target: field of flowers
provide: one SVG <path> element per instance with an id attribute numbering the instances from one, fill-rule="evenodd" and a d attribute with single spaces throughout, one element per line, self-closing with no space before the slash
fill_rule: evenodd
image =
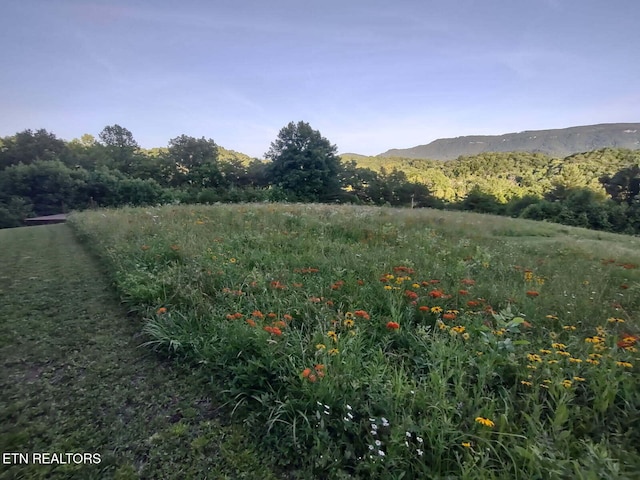
<path id="1" fill-rule="evenodd" d="M 640 469 L 640 341 L 640 239 L 540 223 L 472 214 L 341 206 L 263 204 L 259 205 L 175 206 L 145 209 L 120 209 L 73 214 L 70 225 L 103 261 L 126 302 L 143 317 L 149 346 L 207 369 L 215 385 L 224 389 L 233 414 L 256 432 L 257 441 L 282 464 L 309 478 L 441 478 L 633 478 Z"/>

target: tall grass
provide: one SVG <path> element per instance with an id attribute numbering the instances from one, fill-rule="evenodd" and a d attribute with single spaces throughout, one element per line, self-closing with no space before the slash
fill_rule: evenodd
<path id="1" fill-rule="evenodd" d="M 426 478 L 449 476 L 470 478 L 631 478 L 640 468 L 640 397 L 637 343 L 640 302 L 640 239 L 547 224 L 472 214 L 340 206 L 264 205 L 127 209 L 75 214 L 70 222 L 105 261 L 122 296 L 144 317 L 150 346 L 207 366 L 215 382 L 225 388 L 234 413 L 253 428 L 259 440 L 285 464 L 294 465 L 314 478 Z"/>

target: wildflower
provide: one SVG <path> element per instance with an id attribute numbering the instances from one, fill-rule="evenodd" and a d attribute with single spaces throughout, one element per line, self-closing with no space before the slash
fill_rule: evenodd
<path id="1" fill-rule="evenodd" d="M 424 454 L 423 450 L 419 449 L 416 449 L 416 453 L 420 456 L 422 456 Z"/>
<path id="2" fill-rule="evenodd" d="M 576 376 L 575 377 L 574 375 L 573 380 L 580 382 L 584 382 L 586 379 L 582 377 Z"/>
<path id="3" fill-rule="evenodd" d="M 474 421 L 484 426 L 491 428 L 495 426 L 495 423 L 491 420 L 486 418 L 480 417 L 476 417 Z"/>
<path id="4" fill-rule="evenodd" d="M 575 331 L 576 329 L 576 327 L 575 326 L 565 325 L 567 326 L 563 326 L 562 328 L 567 331 Z"/>
<path id="5" fill-rule="evenodd" d="M 408 299 L 412 300 L 416 300 L 418 298 L 418 294 L 410 290 L 405 290 L 405 295 Z"/>
<path id="6" fill-rule="evenodd" d="M 540 349 L 539 352 L 543 354 L 551 354 L 552 352 L 550 350 L 544 349 Z"/>
<path id="7" fill-rule="evenodd" d="M 355 316 L 358 317 L 362 318 L 366 320 L 370 320 L 370 316 L 366 311 L 362 310 L 357 310 L 353 312 Z"/>
<path id="8" fill-rule="evenodd" d="M 524 275 L 524 280 L 527 281 L 527 282 L 532 280 L 533 278 L 533 272 L 530 270 L 525 270 Z"/>
<path id="9" fill-rule="evenodd" d="M 308 378 L 311 373 L 312 372 L 310 368 L 305 368 L 302 372 L 302 377 L 304 378 Z"/>
<path id="10" fill-rule="evenodd" d="M 143 245 L 142 244 L 141 249 L 144 251 L 148 250 L 150 247 L 147 245 Z"/>
<path id="11" fill-rule="evenodd" d="M 467 302 L 467 306 L 471 308 L 472 308 L 476 307 L 480 305 L 480 302 L 479 302 L 475 300 L 471 300 Z"/>
<path id="12" fill-rule="evenodd" d="M 586 362 L 591 364 L 594 365 L 598 365 L 600 362 L 597 360 L 589 358 L 589 359 L 586 360 Z"/>
<path id="13" fill-rule="evenodd" d="M 327 352 L 331 355 L 337 355 L 339 352 L 340 351 L 336 348 L 334 348 L 328 351 L 330 352 Z"/>
<path id="14" fill-rule="evenodd" d="M 251 319 L 247 319 L 246 321 L 250 326 L 254 327 L 256 326 L 256 322 L 255 321 Z"/>
<path id="15" fill-rule="evenodd" d="M 384 290 L 392 290 L 392 287 L 390 285 L 386 285 L 382 288 L 384 288 Z"/>
<path id="16" fill-rule="evenodd" d="M 561 383 L 562 386 L 566 388 L 570 388 L 572 385 L 573 384 L 571 380 L 563 380 Z"/>
<path id="17" fill-rule="evenodd" d="M 463 339 L 465 340 L 469 340 L 470 336 L 469 333 L 466 332 L 462 334 Z"/>
<path id="18" fill-rule="evenodd" d="M 442 312 L 443 311 L 442 307 L 436 306 L 430 308 L 431 312 L 432 313 L 437 314 Z"/>
<path id="19" fill-rule="evenodd" d="M 363 286 L 365 284 L 364 280 L 359 279 L 358 278 L 357 283 L 359 286 Z"/>
<path id="20" fill-rule="evenodd" d="M 465 332 L 465 327 L 463 326 L 456 326 L 451 329 L 451 330 L 457 333 L 459 333 L 461 334 Z"/>
<path id="21" fill-rule="evenodd" d="M 456 314 L 452 313 L 447 313 L 443 314 L 443 319 L 448 320 L 455 320 L 456 318 Z"/>
<path id="22" fill-rule="evenodd" d="M 286 315 L 283 315 L 284 320 L 289 321 L 290 321 L 294 318 L 290 315 L 288 314 L 284 314 Z"/>
<path id="23" fill-rule="evenodd" d="M 458 291 L 459 295 L 463 295 L 463 296 L 468 294 L 469 293 L 468 290 L 466 290 L 462 289 Z"/>
<path id="24" fill-rule="evenodd" d="M 327 336 L 331 338 L 334 342 L 337 342 L 338 340 L 338 336 L 336 332 L 334 331 L 329 331 L 328 333 L 327 331 Z"/>
<path id="25" fill-rule="evenodd" d="M 470 285 L 475 285 L 475 281 L 471 279 L 462 279 L 461 282 L 463 285 L 472 286 Z"/>
<path id="26" fill-rule="evenodd" d="M 634 346 L 638 342 L 639 338 L 638 336 L 628 334 L 624 334 L 621 340 L 617 342 L 617 346 L 620 348 L 627 349 Z"/>
<path id="27" fill-rule="evenodd" d="M 569 357 L 572 355 L 568 352 L 559 350 L 554 352 L 558 355 Z"/>
<path id="28" fill-rule="evenodd" d="M 419 307 L 419 310 L 423 312 L 428 312 L 430 310 L 428 306 L 424 306 L 424 305 Z"/>
<path id="29" fill-rule="evenodd" d="M 437 323 L 438 328 L 441 330 L 445 330 L 449 327 L 440 320 L 438 320 Z"/>
<path id="30" fill-rule="evenodd" d="M 258 310 L 254 310 L 251 315 L 257 318 L 264 318 L 264 314 L 260 311 Z"/>
<path id="31" fill-rule="evenodd" d="M 237 259 L 233 257 L 229 259 L 229 262 L 233 264 L 235 264 L 237 261 Z"/>
<path id="32" fill-rule="evenodd" d="M 354 324 L 354 321 L 351 319 L 345 319 L 343 323 L 345 327 L 349 328 L 353 328 Z"/>
<path id="33" fill-rule="evenodd" d="M 429 292 L 428 295 L 433 298 L 439 298 L 443 296 L 444 294 L 445 293 L 441 290 L 433 290 Z"/>
<path id="34" fill-rule="evenodd" d="M 316 349 L 318 350 L 322 350 L 326 349 L 326 345 L 325 345 L 321 343 L 320 343 L 316 345 Z"/>
<path id="35" fill-rule="evenodd" d="M 167 308 L 163 307 L 161 307 L 157 310 L 157 314 L 165 314 L 167 312 Z"/>
<path id="36" fill-rule="evenodd" d="M 523 380 L 520 383 L 523 385 L 528 386 L 532 386 L 532 382 Z"/>
<path id="37" fill-rule="evenodd" d="M 275 313 L 271 312 L 267 314 L 267 317 L 272 319 L 277 317 L 277 315 Z"/>
<path id="38" fill-rule="evenodd" d="M 423 438 L 419 436 L 416 436 L 416 439 L 418 443 L 422 444 L 423 442 Z"/>
<path id="39" fill-rule="evenodd" d="M 316 375 L 314 374 L 310 374 L 308 377 L 309 382 L 314 383 L 317 379 Z"/>
<path id="40" fill-rule="evenodd" d="M 462 442 L 461 445 L 466 448 L 471 448 L 472 444 L 471 442 Z"/>
<path id="41" fill-rule="evenodd" d="M 386 324 L 387 329 L 392 330 L 396 330 L 400 328 L 400 327 L 399 323 L 391 321 Z"/>
<path id="42" fill-rule="evenodd" d="M 553 315 L 546 315 L 546 318 L 549 319 L 554 320 L 558 320 L 558 317 Z"/>
<path id="43" fill-rule="evenodd" d="M 539 296 L 539 292 L 531 290 L 530 290 L 526 292 L 526 295 L 533 298 Z"/>
<path id="44" fill-rule="evenodd" d="M 570 359 L 569 357 L 569 362 L 572 363 L 582 363 L 582 360 L 580 359 L 571 357 Z"/>
<path id="45" fill-rule="evenodd" d="M 606 320 L 610 323 L 625 323 L 625 320 L 620 318 L 617 318 L 611 317 Z"/>
<path id="46" fill-rule="evenodd" d="M 319 303 L 323 300 L 321 298 L 317 297 L 310 297 L 309 300 L 310 302 L 315 303 Z"/>
<path id="47" fill-rule="evenodd" d="M 585 342 L 589 343 L 598 344 L 599 344 L 604 342 L 604 338 L 597 336 L 592 336 L 594 337 L 589 337 L 585 338 Z"/>
<path id="48" fill-rule="evenodd" d="M 552 343 L 552 348 L 560 350 L 565 349 L 566 349 L 566 345 L 561 343 Z"/>
<path id="49" fill-rule="evenodd" d="M 389 422 L 385 417 L 381 417 L 382 426 L 384 427 L 388 427 L 389 426 Z"/>
<path id="50" fill-rule="evenodd" d="M 616 365 L 626 368 L 632 368 L 633 366 L 631 363 L 623 361 L 618 361 L 617 360 Z"/>

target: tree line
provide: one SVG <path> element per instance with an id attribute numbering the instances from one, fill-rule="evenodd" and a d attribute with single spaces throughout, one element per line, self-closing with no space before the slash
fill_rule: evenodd
<path id="1" fill-rule="evenodd" d="M 347 203 L 457 209 L 555 222 L 629 234 L 640 234 L 640 151 L 605 149 L 558 159 L 531 153 L 488 153 L 447 162 L 411 159 L 338 156 L 336 146 L 303 121 L 284 126 L 262 160 L 226 150 L 210 139 L 181 135 L 168 141 L 167 148 L 141 149 L 129 130 L 118 125 L 106 126 L 96 138 L 88 134 L 67 142 L 44 130 L 27 130 L 0 139 L 0 228 L 20 226 L 25 218 L 93 207 L 171 203 L 259 202 L 268 201 Z"/>

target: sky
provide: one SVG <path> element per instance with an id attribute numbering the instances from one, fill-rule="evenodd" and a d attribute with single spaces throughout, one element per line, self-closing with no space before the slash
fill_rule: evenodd
<path id="1" fill-rule="evenodd" d="M 0 137 L 42 127 L 68 141 L 88 133 L 97 137 L 104 126 L 117 124 L 129 129 L 142 148 L 163 147 L 180 135 L 211 138 L 224 147 L 261 159 L 282 128 L 290 122 L 306 121 L 337 147 L 338 151 L 374 155 L 392 148 L 408 148 L 442 138 L 476 134 L 485 135 L 603 123 L 640 122 L 640 2 L 636 0 L 295 0 L 108 0 L 18 0 L 3 3 L 0 36 Z"/>

